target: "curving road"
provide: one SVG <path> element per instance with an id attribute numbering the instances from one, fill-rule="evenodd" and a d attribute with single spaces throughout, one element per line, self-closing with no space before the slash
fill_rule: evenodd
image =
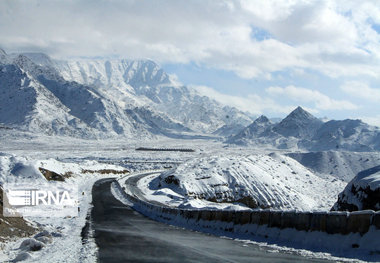
<path id="1" fill-rule="evenodd" d="M 146 172 L 135 175 L 132 175 L 128 176 L 124 183 L 126 184 L 122 186 L 128 187 L 127 188 L 130 194 L 136 197 L 141 200 L 154 204 L 161 206 L 168 206 L 163 203 L 154 201 L 155 200 L 147 200 L 144 195 L 140 188 L 138 187 L 137 186 L 138 181 L 147 176 L 154 174 L 159 174 L 162 172 L 152 171 L 150 172 Z"/>
<path id="2" fill-rule="evenodd" d="M 141 215 L 119 201 L 115 199 L 110 190 L 110 185 L 114 179 L 103 179 L 95 183 L 92 191 L 93 197 L 93 208 L 91 214 L 91 223 L 94 233 L 96 243 L 99 248 L 99 262 L 208 262 L 206 263 L 216 262 L 325 262 L 321 261 L 311 260 L 300 256 L 278 253 L 271 253 L 261 249 L 253 245 L 246 245 L 240 242 L 173 227 L 165 224 L 153 221 Z"/>

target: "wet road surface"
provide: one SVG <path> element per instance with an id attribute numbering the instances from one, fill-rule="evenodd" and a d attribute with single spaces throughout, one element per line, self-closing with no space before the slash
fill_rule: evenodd
<path id="1" fill-rule="evenodd" d="M 253 245 L 247 245 L 241 242 L 205 234 L 182 229 L 157 222 L 146 218 L 114 198 L 110 190 L 110 185 L 114 179 L 104 179 L 95 183 L 92 192 L 94 206 L 91 213 L 91 223 L 96 243 L 99 248 L 99 262 L 203 262 L 207 263 L 216 262 L 325 262 L 325 261 L 312 260 L 300 256 L 288 254 L 268 252 Z"/>

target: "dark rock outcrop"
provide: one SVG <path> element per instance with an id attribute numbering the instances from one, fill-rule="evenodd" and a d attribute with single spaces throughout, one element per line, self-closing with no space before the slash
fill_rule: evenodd
<path id="1" fill-rule="evenodd" d="M 375 167 L 365 170 L 361 172 L 349 183 L 341 194 L 339 194 L 338 200 L 335 204 L 332 210 L 343 211 L 376 210 L 374 211 L 380 210 L 380 165 Z"/>

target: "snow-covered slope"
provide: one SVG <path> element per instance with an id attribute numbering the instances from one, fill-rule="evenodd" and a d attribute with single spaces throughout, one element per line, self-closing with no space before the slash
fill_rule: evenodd
<path id="1" fill-rule="evenodd" d="M 2 153 L 0 153 L 0 185 L 7 183 L 19 183 L 17 182 L 27 183 L 31 181 L 34 183 L 39 183 L 47 181 L 40 172 L 36 166 L 34 160 L 29 160 L 24 157 L 19 157 Z"/>
<path id="2" fill-rule="evenodd" d="M 300 107 L 298 107 L 293 111 L 284 119 L 279 123 L 273 127 L 273 131 L 285 137 L 293 137 L 305 139 L 311 138 L 315 134 L 318 129 L 323 123 L 323 122 L 312 115 Z"/>
<path id="3" fill-rule="evenodd" d="M 54 103 L 49 107 L 50 117 L 46 117 L 44 121 L 31 117 L 37 124 L 32 127 L 27 125 L 22 121 L 17 123 L 21 128 L 36 132 L 41 132 L 49 134 L 72 135 L 84 137 L 105 136 L 150 137 L 158 135 L 179 137 L 181 132 L 211 133 L 225 125 L 241 127 L 246 125 L 252 121 L 248 115 L 234 108 L 224 106 L 206 96 L 201 96 L 194 90 L 178 84 L 155 63 L 149 60 L 108 60 L 94 59 L 71 61 L 57 61 L 42 53 L 27 53 L 7 55 L 4 51 L 0 49 L 0 65 L 5 66 L 12 66 L 33 80 L 36 86 L 50 94 L 50 98 L 61 104 L 57 110 Z M 57 132 L 57 128 L 45 128 L 55 119 L 63 127 L 69 130 L 80 128 L 78 132 Z M 6 70 L 2 70 L 1 76 L 3 83 L 11 81 L 17 88 L 20 82 L 13 79 Z M 6 116 L 15 116 L 14 112 L 7 112 L 7 104 L 4 100 L 1 105 Z M 69 115 L 64 117 L 54 116 L 60 112 L 62 108 Z M 33 107 L 39 111 L 39 107 L 46 108 L 48 104 L 40 105 L 34 104 Z M 35 100 L 33 94 L 29 94 L 28 99 Z M 8 90 L 11 96 L 15 89 Z M 2 89 L 7 89 L 8 85 L 3 85 Z M 17 101 L 15 107 L 21 107 Z"/>
<path id="4" fill-rule="evenodd" d="M 380 141 L 379 143 L 380 136 L 380 132 L 379 128 L 371 126 L 365 123 L 360 120 L 355 120 L 348 119 L 340 121 L 334 120 L 326 122 L 318 131 L 313 138 L 313 141 L 319 142 L 321 143 L 314 143 L 312 147 L 314 151 L 328 150 L 335 147 L 337 149 L 344 148 L 342 149 L 353 151 L 365 151 L 380 150 Z"/>
<path id="5" fill-rule="evenodd" d="M 225 106 L 205 96 L 200 96 L 195 90 L 177 83 L 155 63 L 149 60 L 141 60 L 133 61 L 122 59 L 120 60 L 93 60 L 59 61 L 55 62 L 55 67 L 62 75 L 67 80 L 98 87 L 99 91 L 111 97 L 122 94 L 125 98 L 124 103 L 138 103 L 138 106 L 148 105 L 159 112 L 164 113 L 169 117 L 179 122 L 188 128 L 194 131 L 210 133 L 225 125 L 247 125 L 252 121 L 250 117 L 237 109 Z"/>
<path id="6" fill-rule="evenodd" d="M 241 145 L 249 144 L 250 141 L 255 139 L 259 137 L 265 132 L 270 133 L 270 129 L 273 125 L 271 121 L 265 116 L 264 117 L 263 115 L 258 118 L 251 124 L 239 132 L 227 141 L 227 142 Z"/>
<path id="7" fill-rule="evenodd" d="M 41 66 L 37 65 L 24 55 L 18 55 L 14 61 L 23 70 L 32 74 L 35 79 L 48 90 L 63 104 L 70 110 L 70 114 L 81 120 L 90 127 L 107 135 L 125 135 L 130 136 L 138 134 L 148 134 L 144 129 L 134 122 L 132 118 L 125 113 L 124 109 L 120 107 L 114 102 L 104 97 L 91 87 L 73 82 L 68 82 L 61 77 L 57 71 L 49 66 Z"/>
<path id="8" fill-rule="evenodd" d="M 213 133 L 214 135 L 218 135 L 226 138 L 234 135 L 238 133 L 245 128 L 244 126 L 240 124 L 236 124 L 228 125 L 226 124 L 219 128 L 215 131 Z"/>
<path id="9" fill-rule="evenodd" d="M 153 110 L 146 106 L 147 107 L 136 107 L 132 109 L 127 109 L 126 112 L 131 118 L 135 120 L 135 122 L 141 125 L 147 130 L 153 134 L 170 136 L 175 132 L 190 132 L 191 130 L 180 123 L 177 122 L 164 114 L 161 114 Z"/>
<path id="10" fill-rule="evenodd" d="M 0 48 L 0 64 L 5 64 L 9 63 L 10 60 L 8 56 L 4 50 Z"/>
<path id="11" fill-rule="evenodd" d="M 333 210 L 346 210 L 350 211 L 365 210 L 380 210 L 380 165 L 361 172 L 347 185 L 343 192 L 339 194 L 338 201 L 334 204 Z"/>
<path id="12" fill-rule="evenodd" d="M 246 145 L 270 145 L 279 149 L 298 150 L 320 151 L 335 150 L 358 151 L 362 152 L 369 151 L 380 151 L 380 129 L 366 124 L 359 120 L 333 120 L 324 122 L 316 118 L 300 107 L 298 107 L 279 123 L 273 124 L 266 118 L 261 117 L 255 121 L 236 135 L 227 140 L 227 143 Z"/>
<path id="13" fill-rule="evenodd" d="M 295 153 L 289 153 L 285 155 L 291 157 L 299 162 L 306 167 L 312 170 L 316 173 L 323 174 L 329 174 L 337 178 L 348 182 L 354 178 L 359 172 L 370 168 L 375 166 L 380 165 L 380 156 L 378 152 L 360 152 L 332 151 L 325 151 L 321 152 Z"/>
<path id="14" fill-rule="evenodd" d="M 57 65 L 67 64 L 54 61 L 44 54 L 36 53 L 14 54 L 9 56 L 1 50 L 0 59 L 0 87 L 2 94 L 0 101 L 0 123 L 5 126 L 25 130 L 52 135 L 55 134 L 81 137 L 86 138 L 120 136 L 139 138 L 150 138 L 156 135 L 172 136 L 178 133 L 191 132 L 189 128 L 156 107 L 150 101 L 146 96 L 138 95 L 135 91 L 142 92 L 143 87 L 139 86 L 140 90 L 134 88 L 125 82 L 126 78 L 132 85 L 137 83 L 156 86 L 166 82 L 168 77 L 163 71 L 152 68 L 153 62 L 133 62 L 123 65 L 133 68 L 122 72 L 126 75 L 111 77 L 112 68 L 108 68 L 106 62 L 104 66 L 109 78 L 103 81 L 110 82 L 103 85 L 102 79 L 85 80 L 76 77 L 81 83 L 66 80 L 57 69 Z M 143 71 L 149 66 L 154 71 Z M 137 74 L 138 65 L 142 67 Z M 92 73 L 99 71 L 87 69 Z M 117 82 L 120 76 L 122 82 Z"/>
<path id="15" fill-rule="evenodd" d="M 43 53 L 33 52 L 25 52 L 27 53 L 15 54 L 10 54 L 11 57 L 16 57 L 20 55 L 21 55 L 28 58 L 35 64 L 40 66 L 49 67 L 53 67 L 54 65 L 54 61 L 47 55 Z"/>
<path id="16" fill-rule="evenodd" d="M 47 89 L 29 74 L 24 71 L 15 64 L 5 64 L 0 66 L 0 122 L 9 127 L 19 127 L 25 130 L 38 131 L 48 134 L 55 134 L 75 136 L 93 136 L 94 132 L 89 129 L 83 122 L 69 113 L 69 109 Z"/>
<path id="17" fill-rule="evenodd" d="M 66 189 L 77 189 L 78 193 L 78 215 L 74 217 L 45 217 L 41 216 L 35 217 L 23 217 L 33 224 L 38 230 L 49 234 L 42 235 L 49 240 L 38 239 L 37 236 L 31 237 L 32 231 L 23 229 L 20 235 L 22 238 L 17 239 L 16 235 L 11 235 L 9 239 L 4 240 L 2 235 L 0 255 L 0 262 L 18 262 L 21 260 L 13 260 L 21 255 L 27 255 L 25 262 L 96 262 L 97 258 L 97 248 L 95 242 L 90 236 L 86 238 L 86 244 L 83 244 L 83 235 L 82 230 L 85 226 L 86 222 L 86 217 L 91 208 L 92 191 L 92 187 L 95 182 L 102 178 L 109 178 L 113 174 L 102 174 L 102 170 L 117 173 L 126 173 L 125 168 L 119 166 L 97 162 L 90 160 L 84 161 L 73 158 L 71 162 L 63 162 L 52 159 L 35 159 L 28 156 L 20 156 L 5 154 L 0 152 L 0 187 L 6 183 L 18 183 L 29 184 L 37 187 L 37 183 L 55 185 L 52 181 L 47 182 L 39 168 L 43 168 L 56 173 L 67 176 L 64 182 L 58 183 Z M 21 245 L 25 241 L 34 241 L 39 240 L 43 242 L 41 250 L 29 249 Z M 2 228 L 11 227 L 17 233 L 20 224 L 15 225 L 16 219 L 9 220 L 13 224 L 9 224 L 7 219 L 0 219 Z M 38 211 L 44 208 L 39 207 Z"/>
<path id="18" fill-rule="evenodd" d="M 344 188 L 345 183 L 332 177 L 327 176 L 323 178 L 317 176 L 291 158 L 282 155 L 274 154 L 272 156 L 264 155 L 234 156 L 227 157 L 221 156 L 212 156 L 189 161 L 172 170 L 162 174 L 150 183 L 150 188 L 162 192 L 174 192 L 178 195 L 184 197 L 182 206 L 191 205 L 192 200 L 206 200 L 216 202 L 238 202 L 252 208 L 268 208 L 288 210 L 296 209 L 301 210 L 328 210 L 334 202 L 338 193 Z"/>

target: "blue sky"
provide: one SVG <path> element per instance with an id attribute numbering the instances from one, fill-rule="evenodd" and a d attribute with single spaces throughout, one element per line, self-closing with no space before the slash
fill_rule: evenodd
<path id="1" fill-rule="evenodd" d="M 282 1 L 242 0 L 219 1 L 209 0 L 110 0 L 46 1 L 28 0 L 0 1 L 0 46 L 8 52 L 33 51 L 42 51 L 55 58 L 86 57 L 118 57 L 134 59 L 148 58 L 154 60 L 182 83 L 193 87 L 203 94 L 210 96 L 223 103 L 231 105 L 256 115 L 263 114 L 273 117 L 283 117 L 296 106 L 301 105 L 317 116 L 339 119 L 350 118 L 360 118 L 372 124 L 380 125 L 380 3 L 376 1 L 336 1 L 286 0 Z"/>
<path id="2" fill-rule="evenodd" d="M 190 63 L 186 64 L 162 64 L 163 68 L 168 72 L 176 75 L 179 80 L 183 83 L 187 83 L 203 92 L 202 94 L 215 97 L 220 99 L 221 102 L 228 104 L 231 95 L 245 98 L 254 93 L 262 98 L 270 97 L 280 109 L 268 105 L 264 111 L 251 110 L 255 115 L 265 114 L 271 117 L 282 117 L 289 113 L 289 111 L 298 105 L 302 106 L 318 117 L 325 117 L 337 119 L 354 118 L 361 118 L 368 115 L 377 117 L 377 113 L 380 108 L 377 101 L 367 101 L 362 98 L 345 93 L 341 88 L 349 82 L 358 82 L 357 78 L 344 77 L 340 78 L 333 78 L 327 77 L 317 71 L 307 70 L 300 75 L 294 76 L 294 74 L 288 70 L 273 72 L 270 79 L 262 78 L 261 77 L 248 79 L 238 76 L 233 72 Z M 297 99 L 292 96 L 287 97 L 282 94 L 276 96 L 269 92 L 267 88 L 274 87 L 289 87 L 287 86 L 301 87 L 324 94 L 330 98 L 338 100 L 345 100 L 355 106 L 344 109 L 335 108 L 329 109 L 322 109 L 316 108 L 312 100 Z M 245 108 L 243 102 L 238 101 L 232 106 L 241 107 L 243 110 L 250 111 L 251 106 L 248 98 L 249 105 Z M 379 87 L 377 80 L 364 79 L 363 81 L 370 86 Z M 218 94 L 210 93 L 208 89 L 202 89 L 203 86 L 211 88 L 224 95 L 228 95 L 224 98 L 220 98 Z M 378 124 L 375 119 L 376 125 L 380 124 L 380 118 Z M 356 89 L 360 90 L 360 86 Z"/>

